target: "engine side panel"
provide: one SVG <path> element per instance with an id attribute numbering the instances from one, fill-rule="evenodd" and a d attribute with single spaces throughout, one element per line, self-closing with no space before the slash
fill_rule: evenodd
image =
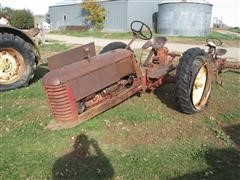
<path id="1" fill-rule="evenodd" d="M 79 100 L 92 94 L 118 81 L 119 79 L 119 75 L 116 66 L 116 64 L 112 64 L 98 70 L 91 73 L 85 75 L 70 82 L 76 100 Z"/>
<path id="2" fill-rule="evenodd" d="M 124 59 L 118 62 L 117 62 L 116 66 L 117 64 L 117 70 L 120 77 L 123 77 L 134 72 L 134 68 L 133 63 L 132 61 L 135 59 L 131 59 L 131 57 Z"/>
<path id="3" fill-rule="evenodd" d="M 117 62 L 109 65 L 97 70 L 78 78 L 70 82 L 76 100 L 79 100 L 90 95 L 103 89 L 115 83 L 125 76 L 134 72 L 133 66 L 130 58 L 127 58 Z"/>

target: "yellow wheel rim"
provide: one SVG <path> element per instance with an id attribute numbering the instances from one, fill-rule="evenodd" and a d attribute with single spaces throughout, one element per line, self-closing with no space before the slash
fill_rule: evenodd
<path id="1" fill-rule="evenodd" d="M 194 81 L 192 91 L 192 102 L 194 106 L 196 109 L 200 109 L 202 107 L 200 107 L 205 88 L 206 87 L 207 77 L 208 71 L 207 73 L 207 68 L 206 66 L 202 66 L 198 72 Z M 208 99 L 208 96 L 207 97 Z"/>
<path id="2" fill-rule="evenodd" d="M 0 49 L 0 84 L 5 84 L 5 85 L 13 83 L 19 80 L 23 74 L 24 73 L 25 65 L 24 59 L 22 55 L 19 52 L 12 48 L 3 48 L 5 49 Z"/>

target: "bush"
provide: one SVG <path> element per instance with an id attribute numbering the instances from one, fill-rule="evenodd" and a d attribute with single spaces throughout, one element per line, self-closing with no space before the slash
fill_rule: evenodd
<path id="1" fill-rule="evenodd" d="M 0 9 L 0 17 L 10 17 L 10 16 L 13 12 L 14 10 L 10 8 L 6 7 L 2 9 Z"/>
<path id="2" fill-rule="evenodd" d="M 45 21 L 50 24 L 50 13 L 48 12 L 45 16 Z"/>
<path id="3" fill-rule="evenodd" d="M 25 9 L 21 10 L 17 10 L 13 11 L 13 15 L 11 17 L 11 21 L 10 21 L 12 26 L 22 29 L 28 29 L 34 27 L 34 19 L 33 14 L 28 10 Z"/>
<path id="4" fill-rule="evenodd" d="M 22 9 L 24 10 L 16 10 L 6 7 L 0 11 L 0 16 L 9 16 L 10 18 L 10 23 L 11 25 L 20 29 L 28 29 L 34 27 L 34 19 L 33 15 L 30 10 Z"/>

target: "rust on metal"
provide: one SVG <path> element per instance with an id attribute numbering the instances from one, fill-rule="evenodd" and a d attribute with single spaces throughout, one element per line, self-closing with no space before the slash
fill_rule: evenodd
<path id="1" fill-rule="evenodd" d="M 154 49 L 158 49 L 164 47 L 165 43 L 166 45 L 167 39 L 166 37 L 154 37 L 153 39 L 146 42 L 142 47 L 144 49 L 148 49 L 146 48 L 153 47 Z"/>
<path id="2" fill-rule="evenodd" d="M 156 64 L 166 65 L 164 64 L 168 63 L 169 57 L 170 59 L 168 52 L 168 48 L 164 47 L 161 47 L 163 48 L 158 48 L 160 49 L 156 50 L 156 54 L 153 58 L 153 62 L 158 63 Z"/>
<path id="3" fill-rule="evenodd" d="M 75 48 L 70 50 L 66 52 L 61 53 L 51 57 L 48 60 L 48 66 L 50 70 L 52 70 L 60 68 L 78 61 L 83 60 L 96 55 L 95 46 L 93 42 L 88 44 L 87 44 L 80 47 Z"/>
<path id="4" fill-rule="evenodd" d="M 148 73 L 148 77 L 151 78 L 156 79 L 166 75 L 167 74 L 174 69 L 176 69 L 172 66 L 162 66 L 157 64 L 153 64 L 151 68 L 149 68 Z"/>
<path id="5" fill-rule="evenodd" d="M 70 121 L 76 119 L 78 115 L 78 112 L 76 106 L 74 97 L 72 92 L 70 88 L 65 85 L 53 86 L 46 86 L 45 84 L 45 90 L 49 105 L 51 109 L 51 111 L 54 117 L 57 122 L 68 121 Z"/>
<path id="6" fill-rule="evenodd" d="M 44 77 L 42 81 L 51 109 L 53 115 L 57 123 L 62 122 L 73 122 L 77 121 L 77 117 L 79 109 L 79 105 L 83 100 L 85 108 L 88 108 L 108 99 L 109 95 L 105 95 L 104 97 L 100 94 L 93 94 L 104 89 L 102 93 L 106 93 L 107 91 L 116 91 L 117 89 L 113 90 L 112 85 L 118 81 L 118 86 L 121 86 L 121 81 L 128 82 L 127 80 L 120 80 L 130 74 L 135 74 L 135 59 L 133 59 L 132 52 L 128 50 L 122 49 L 117 50 L 113 51 L 96 56 L 90 57 L 90 62 L 88 58 L 83 59 L 79 58 L 75 58 L 76 62 L 69 64 L 59 68 L 53 69 L 46 75 Z M 63 55 L 63 57 L 67 57 L 71 56 L 71 52 L 68 52 Z M 88 100 L 84 99 L 84 98 L 93 96 Z M 63 66 L 63 61 L 60 61 L 60 65 Z M 84 49 L 85 46 L 77 49 Z M 75 48 L 73 52 L 77 52 Z M 55 58 L 56 62 L 57 62 L 56 55 Z M 113 94 L 110 96 L 114 96 Z"/>
<path id="7" fill-rule="evenodd" d="M 148 89 L 152 90 L 157 87 L 169 81 L 168 74 L 176 68 L 167 64 L 168 59 L 173 57 L 168 54 L 168 49 L 163 47 L 166 41 L 164 38 L 157 38 L 144 46 L 150 46 L 157 49 L 151 50 L 147 59 L 143 65 L 139 65 L 132 51 L 125 49 L 117 49 L 95 56 L 95 48 L 93 43 L 88 44 L 54 56 L 49 59 L 49 67 L 51 71 L 45 75 L 42 81 L 54 119 L 49 125 L 48 128 L 53 129 L 73 127 L 118 104 L 136 93 L 140 91 L 144 92 Z"/>
<path id="8" fill-rule="evenodd" d="M 177 80 L 174 72 L 176 69 L 175 58 L 179 58 L 182 54 L 178 52 L 169 52 L 168 48 L 164 46 L 167 41 L 166 37 L 157 37 L 145 43 L 142 47 L 142 51 L 140 59 L 140 63 L 137 62 L 135 54 L 128 49 L 137 37 L 136 33 L 125 49 L 116 49 L 102 54 L 96 55 L 94 43 L 88 44 L 54 56 L 49 59 L 49 64 L 50 72 L 45 75 L 42 82 L 54 120 L 46 127 L 53 130 L 58 129 L 74 127 L 83 122 L 105 111 L 129 98 L 138 92 L 142 92 L 151 91 L 158 87 L 167 83 L 173 83 Z M 201 100 L 198 107 L 206 106 L 205 105 L 209 95 L 213 76 L 218 76 L 224 68 L 240 68 L 239 64 L 233 64 L 226 62 L 226 59 L 217 57 L 226 53 L 226 49 L 217 49 L 211 46 L 205 58 L 207 64 L 199 64 L 205 66 L 207 70 L 206 90 L 201 94 Z M 143 50 L 151 48 L 146 59 L 143 64 L 141 62 Z"/>
<path id="9" fill-rule="evenodd" d="M 224 64 L 224 68 L 226 69 L 230 68 L 228 69 L 240 69 L 240 63 L 238 62 L 225 62 Z"/>
<path id="10" fill-rule="evenodd" d="M 139 86 L 140 82 L 135 82 L 133 86 L 130 88 L 111 98 L 107 99 L 106 99 L 97 105 L 95 106 L 83 113 L 78 115 L 78 117 L 75 121 L 61 122 L 53 120 L 50 123 L 47 127 L 47 129 L 55 130 L 58 129 L 70 128 L 74 127 L 99 114 L 118 104 L 122 102 L 130 97 L 134 94 L 135 94 L 139 91 L 141 87 Z"/>
<path id="11" fill-rule="evenodd" d="M 86 60 L 82 60 L 78 62 L 69 65 L 62 68 L 51 71 L 43 78 L 43 85 L 56 85 L 56 83 L 64 84 L 66 83 L 70 85 L 73 90 L 74 97 L 79 100 L 114 83 L 119 80 L 123 77 L 131 73 L 134 73 L 132 62 L 130 57 L 132 52 L 123 49 L 119 49 L 112 52 L 102 54 L 91 58 L 92 59 L 90 63 Z M 124 71 L 120 70 L 124 69 Z"/>

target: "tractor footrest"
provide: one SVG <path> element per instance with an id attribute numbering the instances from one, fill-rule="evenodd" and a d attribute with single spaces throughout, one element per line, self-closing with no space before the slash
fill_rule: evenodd
<path id="1" fill-rule="evenodd" d="M 171 70 L 171 66 L 165 65 L 167 66 L 158 65 L 154 65 L 154 67 L 149 69 L 148 74 L 149 78 L 152 78 L 156 79 L 164 76 Z"/>

